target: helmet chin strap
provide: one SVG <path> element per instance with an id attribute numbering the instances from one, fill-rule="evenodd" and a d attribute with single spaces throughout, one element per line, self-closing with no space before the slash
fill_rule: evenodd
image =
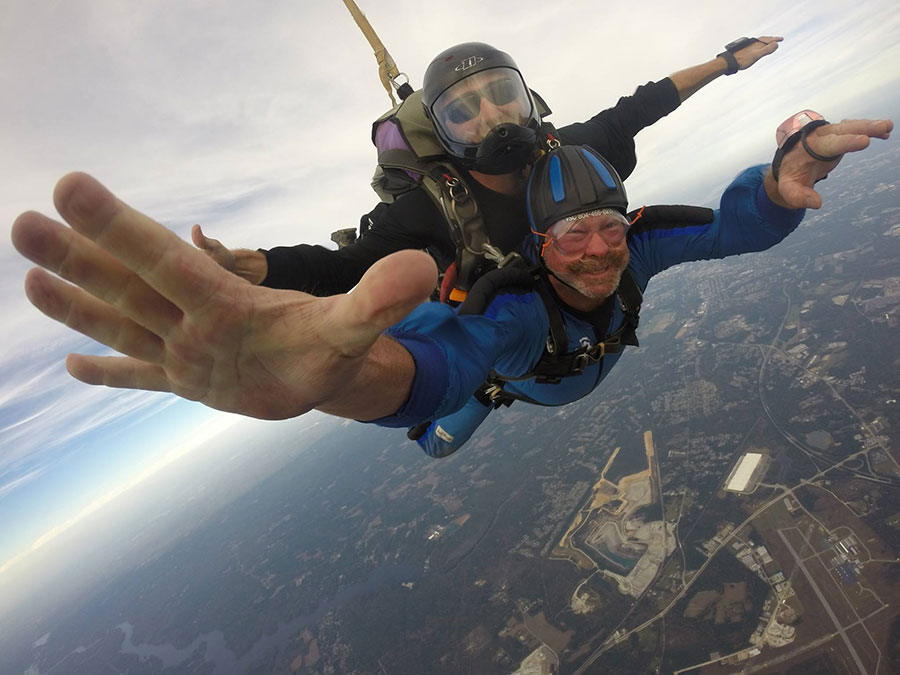
<path id="1" fill-rule="evenodd" d="M 569 288 L 577 293 L 581 294 L 581 291 L 560 277 L 547 265 L 543 255 L 538 252 L 537 256 L 541 268 L 550 276 L 551 276 L 563 285 Z M 538 247 L 534 246 L 536 251 Z"/>
<path id="2" fill-rule="evenodd" d="M 568 282 L 561 278 L 555 273 L 544 263 L 542 258 L 542 267 L 547 271 L 548 275 L 553 277 L 555 279 L 560 283 L 569 288 L 575 292 L 581 295 L 581 291 Z"/>
<path id="3" fill-rule="evenodd" d="M 547 274 L 549 276 L 553 277 L 557 282 L 570 289 L 579 295 L 590 300 L 597 300 L 597 298 L 592 298 L 585 296 L 583 292 L 556 274 L 546 263 L 542 255 L 538 255 L 539 263 L 541 267 Z M 615 289 L 612 293 L 601 299 L 605 302 L 606 300 L 617 292 Z"/>

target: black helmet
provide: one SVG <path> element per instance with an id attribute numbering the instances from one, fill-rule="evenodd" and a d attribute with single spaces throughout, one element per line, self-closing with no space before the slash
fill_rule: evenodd
<path id="1" fill-rule="evenodd" d="M 529 178 L 526 195 L 529 222 L 533 231 L 543 234 L 555 223 L 566 217 L 608 207 L 623 214 L 627 213 L 627 195 L 621 179 L 610 163 L 589 146 L 561 146 L 550 151 L 535 164 Z"/>
<path id="2" fill-rule="evenodd" d="M 461 166 L 490 174 L 508 173 L 525 167 L 536 147 L 540 118 L 537 108 L 516 64 L 509 55 L 484 43 L 470 42 L 451 47 L 435 57 L 425 72 L 422 98 L 426 114 L 432 122 L 440 144 Z M 472 126 L 473 120 L 481 115 L 482 98 L 490 101 L 499 112 L 493 128 L 485 129 L 485 125 Z"/>

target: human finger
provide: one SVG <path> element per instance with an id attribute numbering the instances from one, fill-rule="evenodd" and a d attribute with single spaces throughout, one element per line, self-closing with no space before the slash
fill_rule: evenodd
<path id="1" fill-rule="evenodd" d="M 781 36 L 761 36 L 755 39 L 764 44 L 769 45 L 775 43 L 779 43 L 785 39 Z"/>
<path id="2" fill-rule="evenodd" d="M 859 119 L 845 119 L 838 123 L 835 123 L 820 127 L 817 130 L 820 135 L 863 135 L 874 138 L 885 139 L 889 138 L 890 134 L 893 129 L 893 121 L 886 119 L 881 120 Z"/>
<path id="3" fill-rule="evenodd" d="M 779 40 L 774 39 L 768 40 L 758 38 L 759 41 L 750 46 L 749 50 L 753 52 L 758 58 L 772 53 L 778 49 L 779 45 Z"/>
<path id="4" fill-rule="evenodd" d="M 783 38 L 772 36 L 762 36 L 734 53 L 739 69 L 743 70 L 751 67 L 759 60 L 772 53 L 778 49 L 778 44 Z"/>
<path id="5" fill-rule="evenodd" d="M 401 320 L 417 306 L 427 299 L 435 287 L 437 279 L 437 269 L 433 260 L 426 252 L 407 250 L 395 253 L 380 260 L 367 271 L 356 288 L 347 295 L 337 297 L 327 314 L 327 334 L 334 336 L 335 344 L 345 355 L 360 356 L 384 330 Z"/>
<path id="6" fill-rule="evenodd" d="M 806 208 L 819 209 L 822 205 L 822 198 L 813 188 L 798 180 L 792 180 L 787 177 L 778 181 L 778 189 L 779 193 L 789 208 L 795 209 Z"/>
<path id="7" fill-rule="evenodd" d="M 60 179 L 54 191 L 54 202 L 58 211 L 73 228 L 108 252 L 137 274 L 156 290 L 187 313 L 208 303 L 221 287 L 231 282 L 233 277 L 205 255 L 147 216 L 126 205 L 96 180 L 84 173 L 72 173 Z"/>
<path id="8" fill-rule="evenodd" d="M 109 357 L 78 354 L 68 354 L 66 361 L 66 368 L 72 377 L 87 384 L 165 392 L 171 392 L 172 388 L 162 368 L 130 357 Z"/>
<path id="9" fill-rule="evenodd" d="M 844 154 L 865 149 L 870 143 L 870 136 L 862 134 L 833 134 L 823 133 L 818 135 L 815 131 L 806 136 L 806 144 L 817 154 L 825 158 L 838 158 Z"/>
<path id="10" fill-rule="evenodd" d="M 12 228 L 11 237 L 14 245 L 20 253 L 33 262 L 79 286 L 100 300 L 111 305 L 132 319 L 139 319 L 141 324 L 158 335 L 164 335 L 182 318 L 182 311 L 147 285 L 144 281 L 115 258 L 75 231 L 37 212 L 26 212 L 16 219 Z"/>
<path id="11" fill-rule="evenodd" d="M 25 284 L 26 295 L 33 305 L 46 315 L 74 330 L 122 353 L 149 362 L 160 363 L 164 356 L 164 343 L 159 337 L 121 314 L 108 304 L 101 301 L 77 287 L 67 283 L 39 268 L 34 268 L 26 275 Z"/>

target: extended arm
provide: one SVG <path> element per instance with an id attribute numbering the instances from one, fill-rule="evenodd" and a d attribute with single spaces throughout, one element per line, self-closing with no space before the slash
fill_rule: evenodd
<path id="1" fill-rule="evenodd" d="M 89 384 L 170 392 L 218 409 L 266 419 L 294 417 L 314 408 L 330 414 L 402 427 L 461 408 L 495 361 L 518 359 L 523 373 L 539 357 L 547 332 L 532 315 L 542 309 L 535 304 L 524 320 L 515 320 L 524 309 L 514 302 L 503 317 L 457 316 L 448 306 L 428 302 L 415 309 L 431 292 L 437 279 L 434 262 L 425 252 L 405 250 L 375 263 L 351 293 L 325 298 L 256 286 L 234 275 L 154 221 L 124 204 L 91 177 L 72 173 L 59 182 L 53 196 L 57 209 L 71 228 L 35 212 L 24 213 L 12 226 L 12 240 L 19 252 L 40 266 L 26 276 L 26 293 L 33 304 L 50 317 L 125 355 L 115 356 L 69 355 L 66 366 L 73 377 Z M 535 334 L 530 346 L 519 333 L 526 328 Z"/>
<path id="2" fill-rule="evenodd" d="M 632 261 L 640 272 L 644 282 L 656 273 L 681 262 L 715 258 L 768 249 L 786 237 L 802 220 L 804 207 L 819 208 L 822 199 L 812 188 L 816 181 L 835 168 L 841 159 L 827 162 L 815 159 L 799 144 L 784 156 L 780 178 L 776 184 L 769 166 L 755 167 L 742 172 L 724 192 L 712 223 L 687 227 L 664 225 L 644 226 L 638 219 L 631 231 Z M 822 126 L 809 134 L 808 141 L 816 153 L 825 156 L 837 156 L 864 149 L 872 138 L 888 138 L 893 125 L 889 120 L 846 120 L 838 124 Z"/>
<path id="3" fill-rule="evenodd" d="M 621 97 L 614 107 L 604 110 L 585 122 L 560 127 L 558 131 L 562 143 L 572 145 L 587 145 L 595 149 L 613 165 L 623 180 L 627 179 L 635 169 L 637 162 L 634 139 L 637 133 L 674 111 L 687 98 L 726 71 L 725 58 L 718 57 L 705 63 L 679 71 L 667 78 L 638 87 L 632 96 Z M 777 49 L 780 37 L 767 36 L 759 39 L 767 43 L 757 42 L 737 52 L 735 56 L 741 69 L 748 68 L 761 58 Z"/>
<path id="4" fill-rule="evenodd" d="M 414 190 L 398 198 L 393 204 L 380 204 L 367 216 L 371 217 L 371 225 L 366 234 L 354 243 L 337 250 L 307 244 L 279 247 L 264 251 L 244 249 L 228 249 L 216 240 L 204 236 L 199 226 L 195 226 L 192 235 L 193 243 L 219 264 L 250 282 L 271 288 L 297 290 L 319 296 L 326 296 L 347 292 L 357 284 L 370 266 L 387 255 L 404 249 L 422 249 L 432 246 L 444 253 L 454 250 L 447 229 L 437 208 L 424 190 Z"/>
<path id="5" fill-rule="evenodd" d="M 685 101 L 692 95 L 711 82 L 726 73 L 728 65 L 724 58 L 719 56 L 706 62 L 677 72 L 669 76 L 676 88 L 681 102 Z M 776 36 L 762 36 L 755 42 L 735 52 L 734 56 L 740 70 L 744 70 L 750 67 L 760 59 L 778 49 L 778 44 L 784 38 Z"/>

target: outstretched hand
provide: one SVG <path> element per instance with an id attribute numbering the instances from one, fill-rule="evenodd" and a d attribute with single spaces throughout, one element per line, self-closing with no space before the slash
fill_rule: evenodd
<path id="1" fill-rule="evenodd" d="M 778 44 L 785 38 L 778 36 L 761 36 L 754 42 L 734 53 L 734 57 L 737 62 L 739 70 L 744 70 L 750 67 L 763 57 L 772 53 L 778 49 Z"/>
<path id="2" fill-rule="evenodd" d="M 769 196 L 776 204 L 790 208 L 821 208 L 823 198 L 812 188 L 815 183 L 829 174 L 839 163 L 842 155 L 867 148 L 871 138 L 888 139 L 893 128 L 892 120 L 844 120 L 837 124 L 828 124 L 815 129 L 807 135 L 807 143 L 813 151 L 824 157 L 837 156 L 833 161 L 818 161 L 803 148 L 802 143 L 798 143 L 784 155 L 779 171 L 779 178 L 776 184 L 770 173 L 767 177 L 766 189 Z"/>
<path id="3" fill-rule="evenodd" d="M 71 228 L 33 211 L 21 215 L 13 225 L 12 240 L 19 252 L 42 267 L 28 271 L 25 290 L 32 303 L 47 315 L 125 355 L 117 357 L 70 354 L 66 365 L 73 377 L 90 384 L 171 392 L 218 409 L 269 419 L 297 416 L 313 408 L 356 419 L 372 419 L 392 413 L 406 401 L 415 367 L 407 350 L 380 333 L 402 318 L 431 293 L 436 279 L 435 265 L 426 253 L 402 251 L 373 265 L 352 293 L 325 298 L 255 286 L 230 273 L 153 220 L 127 206 L 94 179 L 84 174 L 69 174 L 58 183 L 53 196 L 56 208 Z"/>

